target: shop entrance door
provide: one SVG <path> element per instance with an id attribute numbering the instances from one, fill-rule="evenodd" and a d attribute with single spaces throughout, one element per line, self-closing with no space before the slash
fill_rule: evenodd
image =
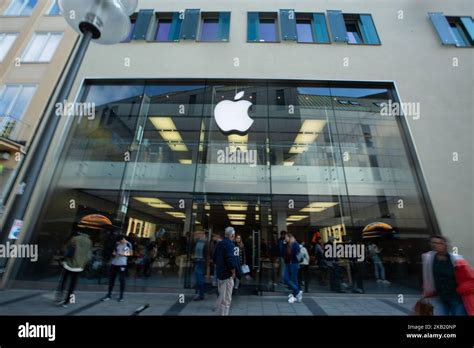
<path id="1" fill-rule="evenodd" d="M 267 286 L 271 286 L 271 269 L 267 269 L 269 263 L 265 261 L 268 253 L 268 240 L 272 239 L 273 233 L 270 197 L 259 195 L 232 195 L 214 194 L 198 196 L 194 199 L 192 217 L 192 232 L 205 231 L 209 244 L 209 257 L 210 261 L 207 266 L 206 275 L 206 282 L 215 285 L 214 265 L 212 259 L 216 244 L 223 237 L 225 228 L 231 226 L 235 228 L 236 234 L 236 246 L 239 246 L 239 258 L 242 265 L 247 265 L 248 269 L 240 281 L 238 292 L 243 293 L 257 293 Z M 188 287 L 193 287 L 193 276 L 191 271 L 187 283 Z"/>

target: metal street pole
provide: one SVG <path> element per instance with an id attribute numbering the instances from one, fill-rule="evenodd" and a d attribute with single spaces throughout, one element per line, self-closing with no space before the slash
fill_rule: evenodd
<path id="1" fill-rule="evenodd" d="M 113 44 L 122 41 L 129 34 L 131 27 L 129 16 L 134 12 L 137 6 L 137 0 L 59 0 L 59 5 L 66 20 L 74 30 L 82 35 L 78 48 L 68 71 L 65 71 L 66 77 L 54 105 L 63 104 L 68 98 L 90 43 L 93 39 L 100 44 Z M 23 222 L 24 218 L 49 150 L 60 120 L 54 109 L 44 121 L 46 125 L 41 134 L 37 134 L 37 142 L 33 153 L 29 154 L 29 160 L 21 174 L 23 178 L 20 190 L 13 192 L 13 200 L 8 213 L 5 217 L 0 235 L 2 240 L 8 240 L 10 232 L 16 221 Z M 0 259 L 0 270 L 5 264 L 7 259 Z"/>

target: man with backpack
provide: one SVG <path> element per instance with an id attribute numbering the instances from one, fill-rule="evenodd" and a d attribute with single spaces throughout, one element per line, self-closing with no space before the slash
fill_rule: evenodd
<path id="1" fill-rule="evenodd" d="M 63 264 L 63 271 L 57 294 L 57 300 L 62 307 L 66 308 L 71 301 L 71 297 L 74 292 L 80 272 L 83 272 L 85 267 L 92 257 L 92 243 L 88 235 L 77 230 L 73 233 L 73 236 L 66 248 L 65 258 Z M 62 298 L 64 289 L 69 278 L 70 280 L 68 291 L 66 297 Z"/>

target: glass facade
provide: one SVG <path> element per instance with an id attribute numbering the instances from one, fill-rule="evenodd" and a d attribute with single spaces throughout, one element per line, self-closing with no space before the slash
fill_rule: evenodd
<path id="1" fill-rule="evenodd" d="M 62 249 L 76 224 L 87 214 L 103 214 L 134 243 L 135 250 L 148 250 L 151 246 L 157 250 L 149 273 L 142 277 L 138 254 L 130 259 L 129 286 L 182 288 L 192 286 L 192 232 L 205 230 L 212 251 L 214 241 L 228 224 L 234 226 L 244 241 L 246 262 L 252 271 L 252 278 L 246 281 L 248 286 L 278 291 L 279 269 L 276 245 L 279 231 L 286 230 L 305 242 L 311 254 L 310 277 L 316 279 L 318 270 L 314 263 L 313 244 L 317 235 L 325 242 L 332 236 L 338 242 L 351 241 L 362 243 L 376 240 L 382 252 L 388 278 L 394 285 L 382 291 L 399 291 L 396 286 L 418 288 L 420 279 L 420 253 L 426 249 L 425 237 L 433 231 L 414 165 L 414 157 L 408 150 L 409 141 L 398 117 L 382 116 L 381 107 L 390 100 L 397 100 L 391 85 L 354 83 L 257 81 L 164 81 L 88 80 L 83 87 L 81 102 L 96 103 L 96 118 L 77 117 L 69 134 L 32 241 L 39 243 L 41 259 L 36 263 L 24 262 L 19 280 L 56 281 L 59 274 Z M 85 228 L 94 241 L 94 258 L 80 282 L 104 283 L 107 259 L 105 251 L 112 232 L 106 228 Z M 365 264 L 367 291 L 380 291 L 373 275 L 373 265 L 369 262 Z M 392 226 L 391 230 L 365 233 L 364 228 L 375 221 Z M 309 291 L 322 290 L 317 281 L 310 281 Z M 218 104 L 227 111 L 221 115 L 217 110 Z M 212 266 L 208 265 L 207 274 L 212 280 Z"/>

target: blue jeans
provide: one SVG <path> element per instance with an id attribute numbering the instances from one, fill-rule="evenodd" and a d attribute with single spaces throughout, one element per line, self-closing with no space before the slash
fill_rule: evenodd
<path id="1" fill-rule="evenodd" d="M 375 276 L 376 280 L 386 280 L 385 271 L 385 270 L 384 266 L 382 262 L 374 262 L 374 268 Z"/>
<path id="2" fill-rule="evenodd" d="M 285 264 L 285 275 L 284 280 L 288 287 L 292 292 L 293 296 L 296 296 L 300 291 L 300 289 L 298 285 L 298 276 L 299 264 L 295 263 L 291 263 L 293 264 Z"/>
<path id="3" fill-rule="evenodd" d="M 199 297 L 204 298 L 205 278 L 205 264 L 204 260 L 196 260 L 195 263 L 195 267 L 194 271 L 196 280 L 196 286 Z"/>
<path id="4" fill-rule="evenodd" d="M 437 315 L 449 316 L 466 316 L 467 314 L 463 303 L 461 299 L 457 298 L 459 299 L 447 300 L 438 299 L 437 303 L 438 307 Z"/>

